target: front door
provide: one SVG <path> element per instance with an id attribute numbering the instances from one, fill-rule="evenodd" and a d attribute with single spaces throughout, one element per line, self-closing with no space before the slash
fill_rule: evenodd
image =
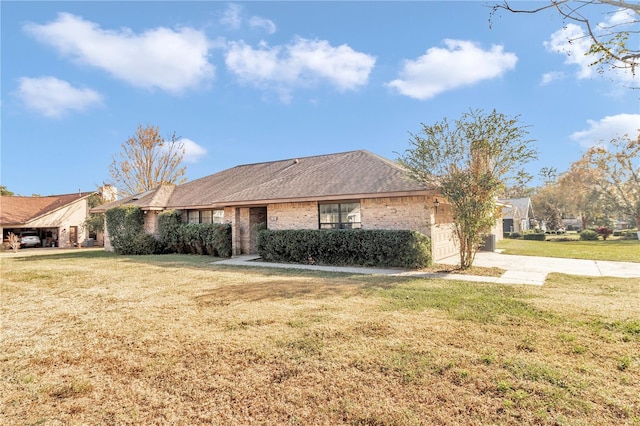
<path id="1" fill-rule="evenodd" d="M 76 226 L 70 226 L 69 231 L 69 241 L 72 247 L 73 246 L 77 246 L 78 240 L 78 227 Z"/>
<path id="2" fill-rule="evenodd" d="M 257 239 L 257 235 L 261 230 L 266 229 L 267 225 L 267 207 L 251 207 L 249 215 L 250 226 L 249 224 L 250 233 L 248 253 L 253 254 L 257 253 L 256 245 Z"/>

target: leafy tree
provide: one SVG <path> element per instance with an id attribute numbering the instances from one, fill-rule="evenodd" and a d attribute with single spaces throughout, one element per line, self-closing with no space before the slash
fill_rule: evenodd
<path id="1" fill-rule="evenodd" d="M 185 175 L 186 167 L 181 166 L 185 151 L 184 143 L 173 133 L 168 140 L 160 136 L 158 127 L 148 126 L 144 128 L 139 125 L 134 136 L 127 139 L 122 145 L 122 152 L 114 158 L 109 168 L 114 184 L 125 196 L 139 193 L 156 188 L 162 184 L 180 184 L 186 181 Z"/>
<path id="2" fill-rule="evenodd" d="M 560 211 L 554 204 L 546 200 L 542 200 L 537 205 L 536 209 L 537 219 L 544 222 L 547 230 L 555 230 L 559 229 L 562 225 L 562 219 Z"/>
<path id="3" fill-rule="evenodd" d="M 595 176 L 593 189 L 610 208 L 625 216 L 632 218 L 636 221 L 636 225 L 640 227 L 640 131 L 633 139 L 627 135 L 620 137 L 613 138 L 606 146 L 600 145 L 590 148 L 585 155 L 585 160 L 588 164 L 591 171 Z"/>
<path id="4" fill-rule="evenodd" d="M 103 213 L 90 213 L 81 225 L 89 232 L 92 233 L 104 232 L 104 223 L 105 217 Z M 100 193 L 94 193 L 88 197 L 87 202 L 89 209 L 105 203 L 104 199 Z"/>
<path id="5" fill-rule="evenodd" d="M 513 179 L 513 183 L 505 189 L 503 196 L 505 198 L 528 198 L 532 196 L 535 192 L 536 188 L 528 186 L 533 178 L 533 176 L 523 170 L 520 170 Z"/>
<path id="6" fill-rule="evenodd" d="M 573 163 L 568 171 L 561 176 L 558 182 L 562 196 L 562 200 L 565 213 L 570 213 L 581 220 L 582 229 L 587 229 L 587 227 L 597 222 L 599 217 L 605 216 L 606 209 L 599 194 L 595 187 L 599 172 L 590 167 L 587 159 L 584 155 L 581 159 Z"/>
<path id="7" fill-rule="evenodd" d="M 558 179 L 557 169 L 553 167 L 544 167 L 540 169 L 539 173 L 539 177 L 541 178 L 545 185 L 548 185 L 556 182 Z"/>
<path id="8" fill-rule="evenodd" d="M 2 185 L 0 187 L 0 195 L 5 196 L 13 196 L 14 194 L 14 192 L 10 191 L 6 186 Z"/>
<path id="9" fill-rule="evenodd" d="M 522 165 L 536 157 L 537 153 L 531 146 L 532 141 L 524 139 L 529 132 L 519 123 L 519 117 L 509 117 L 495 111 L 487 114 L 480 110 L 472 110 L 450 124 L 446 118 L 430 126 L 423 124 L 421 134 L 411 134 L 410 145 L 399 160 L 408 170 L 410 177 L 438 189 L 451 205 L 454 230 L 458 241 L 461 268 L 466 269 L 471 266 L 485 233 L 494 225 L 499 216 L 495 200 L 504 190 L 507 182 L 518 175 Z"/>
<path id="10" fill-rule="evenodd" d="M 612 68 L 629 69 L 635 76 L 635 71 L 640 61 L 640 50 L 638 42 L 638 35 L 640 31 L 640 3 L 626 0 L 551 0 L 529 8 L 513 7 L 518 2 L 505 0 L 492 6 L 492 17 L 498 10 L 504 10 L 515 13 L 524 13 L 531 14 L 551 9 L 557 11 L 565 21 L 572 21 L 583 27 L 586 31 L 584 37 L 588 37 L 591 42 L 588 54 L 593 56 L 592 66 L 608 66 Z M 596 21 L 595 17 L 599 12 L 608 15 L 606 19 Z M 577 42 L 576 38 L 568 42 Z"/>

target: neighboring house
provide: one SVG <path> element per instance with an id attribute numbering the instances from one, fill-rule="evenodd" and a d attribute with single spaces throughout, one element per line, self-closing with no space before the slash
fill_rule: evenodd
<path id="1" fill-rule="evenodd" d="M 0 227 L 3 237 L 3 241 L 7 239 L 10 232 L 18 235 L 22 232 L 29 230 L 36 231 L 40 237 L 42 244 L 46 246 L 71 247 L 76 246 L 86 240 L 88 236 L 82 225 L 89 213 L 88 199 L 94 192 L 79 193 L 41 197 L 7 196 L 0 196 Z"/>
<path id="2" fill-rule="evenodd" d="M 515 198 L 511 199 L 502 199 L 498 201 L 505 204 L 502 210 L 503 216 L 503 228 L 504 232 L 516 232 L 521 233 L 530 229 L 534 216 L 533 210 L 530 198 Z"/>
<path id="3" fill-rule="evenodd" d="M 94 208 L 92 212 L 100 213 L 118 205 L 131 204 L 139 206 L 144 212 L 146 231 L 153 234 L 157 229 L 157 213 L 171 209 L 182 211 L 184 223 L 231 223 L 233 254 L 255 253 L 256 236 L 260 229 L 320 229 L 343 228 L 384 229 L 406 229 L 419 231 L 431 237 L 433 258 L 437 260 L 457 253 L 452 233 L 450 208 L 437 190 L 409 179 L 405 170 L 398 164 L 364 150 L 237 166 L 179 186 L 165 185 L 153 190 Z M 111 249 L 107 235 L 105 235 L 105 249 Z"/>

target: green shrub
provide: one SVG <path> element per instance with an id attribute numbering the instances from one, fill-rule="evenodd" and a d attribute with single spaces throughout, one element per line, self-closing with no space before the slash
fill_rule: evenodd
<path id="1" fill-rule="evenodd" d="M 598 234 L 595 230 L 587 229 L 582 231 L 578 234 L 580 235 L 580 240 L 585 241 L 593 241 L 598 240 Z"/>
<path id="2" fill-rule="evenodd" d="M 145 233 L 143 213 L 139 207 L 131 205 L 116 206 L 106 211 L 106 225 L 113 249 L 116 253 L 126 255 L 135 255 L 152 254 L 157 251 L 158 245 L 153 236 Z"/>
<path id="3" fill-rule="evenodd" d="M 257 240 L 257 252 L 264 260 L 276 262 L 311 263 L 331 265 L 354 265 L 388 267 L 399 267 L 416 268 L 431 265 L 430 240 L 426 236 L 418 232 L 405 230 L 371 230 L 353 229 L 351 230 L 265 230 L 259 232 Z"/>
<path id="4" fill-rule="evenodd" d="M 172 210 L 166 210 L 158 214 L 158 240 L 162 247 L 164 253 L 178 253 L 178 248 L 177 244 L 179 235 L 179 229 L 181 225 L 181 219 L 182 215 L 180 211 Z"/>
<path id="5" fill-rule="evenodd" d="M 544 233 L 539 233 L 533 232 L 535 233 L 528 233 L 524 234 L 524 240 L 528 240 L 545 241 L 546 239 L 546 234 Z"/>
<path id="6" fill-rule="evenodd" d="M 208 255 L 222 257 L 230 257 L 232 253 L 232 249 L 231 224 L 189 224 L 181 223 L 182 214 L 178 211 L 165 211 L 159 215 L 158 228 L 158 233 L 163 252 L 168 253 L 172 253 Z"/>
<path id="7" fill-rule="evenodd" d="M 521 236 L 523 235 L 518 232 L 504 232 L 503 235 L 504 238 L 513 239 L 517 239 L 523 237 Z"/>

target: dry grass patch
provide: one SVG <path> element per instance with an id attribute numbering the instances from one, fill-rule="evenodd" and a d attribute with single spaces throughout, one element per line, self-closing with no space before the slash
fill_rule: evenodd
<path id="1" fill-rule="evenodd" d="M 217 266 L 207 264 L 212 259 L 195 256 L 118 257 L 96 251 L 34 257 L 2 255 L 2 417 L 6 424 L 355 424 L 398 425 L 431 424 L 635 424 L 639 423 L 640 327 L 637 320 L 638 280 L 584 279 L 551 274 L 544 287 L 502 286 L 449 281 Z"/>

